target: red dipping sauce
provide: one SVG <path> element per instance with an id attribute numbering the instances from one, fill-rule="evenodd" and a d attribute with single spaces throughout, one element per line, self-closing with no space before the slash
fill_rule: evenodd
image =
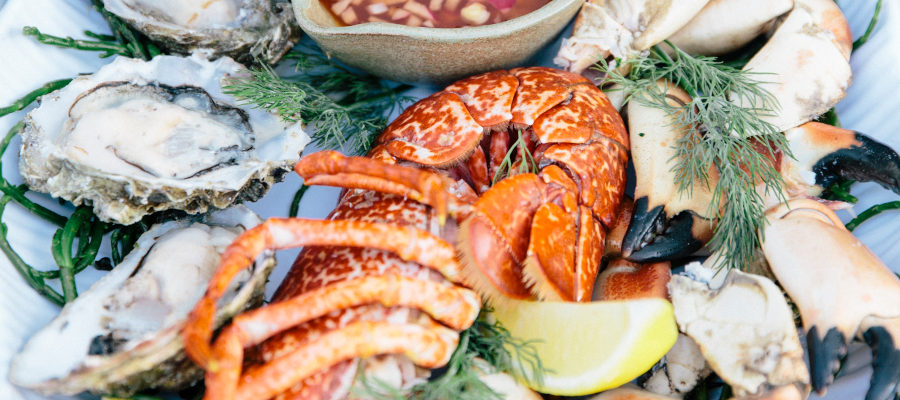
<path id="1" fill-rule="evenodd" d="M 551 0 L 319 0 L 343 25 L 353 25 L 368 22 L 380 22 L 401 24 L 411 26 L 446 28 L 454 28 L 492 24 L 515 18 L 531 12 L 546 4 Z"/>

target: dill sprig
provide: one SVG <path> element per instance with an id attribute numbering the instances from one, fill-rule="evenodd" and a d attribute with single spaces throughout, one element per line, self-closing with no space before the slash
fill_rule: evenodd
<path id="1" fill-rule="evenodd" d="M 523 133 L 519 130 L 517 140 L 511 145 L 501 162 L 492 180 L 492 185 L 496 184 L 498 181 L 515 174 L 535 173 L 539 170 L 536 162 L 524 139 Z M 516 156 L 518 153 L 518 159 Z"/>
<path id="2" fill-rule="evenodd" d="M 539 342 L 535 340 L 525 340 L 515 337 L 498 321 L 489 316 L 493 310 L 488 306 L 483 306 L 481 314 L 467 331 L 472 331 L 472 338 L 469 345 L 473 352 L 499 371 L 521 377 L 528 377 L 540 386 L 543 382 L 543 377 L 549 370 L 543 364 L 534 345 Z"/>
<path id="3" fill-rule="evenodd" d="M 765 193 L 771 193 L 783 200 L 783 180 L 773 163 L 777 152 L 792 158 L 786 139 L 776 127 L 762 118 L 773 113 L 779 106 L 773 95 L 760 86 L 759 74 L 730 67 L 711 57 L 691 56 L 670 43 L 666 42 L 673 50 L 672 57 L 656 46 L 646 56 L 626 61 L 632 69 L 628 78 L 601 64 L 600 68 L 611 82 L 621 85 L 626 95 L 626 101 L 634 100 L 644 105 L 662 110 L 681 127 L 692 133 L 684 136 L 674 146 L 676 150 L 674 172 L 681 194 L 690 195 L 695 183 L 710 187 L 709 171 L 714 166 L 718 173 L 718 181 L 713 189 L 708 214 L 718 217 L 709 245 L 712 251 L 720 250 L 726 267 L 738 267 L 750 263 L 760 243 L 756 233 L 765 222 Z M 661 79 L 673 82 L 692 96 L 690 103 L 671 105 L 664 89 L 656 84 Z M 764 186 L 764 192 L 756 190 L 760 181 Z"/>
<path id="4" fill-rule="evenodd" d="M 501 395 L 489 387 L 481 380 L 479 376 L 499 371 L 515 375 L 534 377 L 539 383 L 546 371 L 534 347 L 534 342 L 522 340 L 514 337 L 497 321 L 489 317 L 491 309 L 485 307 L 472 326 L 460 333 L 459 343 L 442 374 L 423 383 L 415 385 L 406 393 L 375 378 L 367 377 L 361 371 L 357 376 L 358 385 L 354 390 L 357 396 L 379 400 L 399 400 L 403 399 L 430 400 L 458 399 L 463 400 L 481 400 L 502 399 Z M 519 364 L 513 363 L 513 355 L 510 350 L 514 352 Z M 485 359 L 486 363 L 477 362 L 477 358 Z"/>
<path id="5" fill-rule="evenodd" d="M 380 79 L 372 75 L 357 72 L 348 68 L 328 57 L 317 48 L 313 48 L 301 45 L 296 47 L 282 58 L 286 60 L 295 61 L 295 74 L 288 77 L 290 80 L 306 82 L 322 92 L 327 93 L 339 93 L 344 94 L 341 102 L 345 104 L 363 101 L 372 94 L 383 91 L 386 87 L 382 83 Z M 413 87 L 407 85 L 399 85 L 393 93 L 397 96 L 392 104 L 388 104 L 389 108 L 385 114 L 389 114 L 406 102 L 412 102 L 414 98 L 407 96 L 402 96 L 398 94 Z"/>
<path id="6" fill-rule="evenodd" d="M 393 88 L 385 86 L 377 79 L 369 76 L 362 76 L 339 66 L 323 56 L 317 57 L 314 52 L 291 52 L 286 58 L 298 60 L 298 75 L 282 78 L 270 67 L 264 65 L 251 70 L 249 76 L 232 79 L 224 88 L 225 92 L 246 104 L 275 113 L 291 123 L 301 121 L 309 125 L 313 131 L 311 136 L 314 144 L 321 148 L 337 148 L 353 154 L 364 154 L 371 146 L 375 138 L 385 127 L 390 114 L 411 100 L 409 97 L 400 95 L 410 86 L 403 85 Z"/>

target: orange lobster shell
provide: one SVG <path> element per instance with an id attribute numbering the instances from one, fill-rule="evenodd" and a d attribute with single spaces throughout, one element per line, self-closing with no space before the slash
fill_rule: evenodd
<path id="1" fill-rule="evenodd" d="M 207 399 L 270 398 L 334 399 L 346 396 L 360 364 L 349 360 L 394 353 L 399 361 L 433 369 L 446 363 L 455 348 L 459 332 L 473 323 L 482 302 L 472 288 L 496 302 L 507 297 L 590 301 L 608 229 L 615 223 L 624 188 L 629 139 L 621 119 L 602 92 L 582 76 L 540 67 L 490 72 L 461 80 L 409 107 L 385 130 L 366 159 L 322 151 L 303 158 L 294 169 L 308 185 L 331 185 L 349 188 L 328 221 L 274 219 L 244 233 L 228 248 L 205 296 L 192 313 L 184 334 L 188 355 L 207 370 Z M 215 303 L 226 291 L 232 278 L 264 251 L 292 246 L 309 246 L 302 251 L 270 305 L 240 315 L 211 342 Z M 244 349 L 258 346 L 257 362 L 244 362 Z M 533 171 L 523 173 L 520 167 L 531 164 Z"/>

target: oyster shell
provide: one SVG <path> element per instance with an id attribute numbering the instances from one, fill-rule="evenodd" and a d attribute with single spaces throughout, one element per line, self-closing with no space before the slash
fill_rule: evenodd
<path id="1" fill-rule="evenodd" d="M 211 59 L 228 56 L 243 62 L 252 62 L 256 57 L 273 64 L 299 40 L 300 30 L 295 21 L 290 3 L 286 1 L 257 0 L 102 0 L 106 9 L 121 18 L 169 51 L 185 54 L 190 54 L 198 50 Z"/>
<path id="2" fill-rule="evenodd" d="M 27 115 L 20 155 L 20 171 L 29 188 L 80 204 L 93 205 L 94 213 L 104 220 L 125 224 L 136 222 L 146 214 L 169 209 L 183 210 L 193 214 L 207 211 L 210 207 L 225 208 L 237 202 L 257 200 L 295 164 L 308 139 L 300 124 L 288 125 L 274 114 L 238 105 L 235 99 L 221 91 L 222 80 L 246 71 L 243 66 L 226 57 L 210 62 L 199 57 L 159 56 L 148 62 L 120 57 L 92 75 L 77 78 L 64 88 L 43 98 L 41 105 Z"/>
<path id="3" fill-rule="evenodd" d="M 127 396 L 149 387 L 176 389 L 202 377 L 202 371 L 184 355 L 180 332 L 190 311 L 203 294 L 224 250 L 242 231 L 258 224 L 261 220 L 245 206 L 237 206 L 225 210 L 155 225 L 138 239 L 135 249 L 117 266 L 71 303 L 67 304 L 56 318 L 34 335 L 12 361 L 9 378 L 15 384 L 46 394 L 74 394 L 86 391 Z M 266 278 L 275 264 L 274 253 L 268 252 L 235 280 L 219 308 L 216 320 L 219 325 L 235 314 L 262 301 Z"/>

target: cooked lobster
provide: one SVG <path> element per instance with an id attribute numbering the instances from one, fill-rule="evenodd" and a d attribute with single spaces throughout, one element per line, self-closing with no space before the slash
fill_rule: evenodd
<path id="1" fill-rule="evenodd" d="M 398 354 L 396 363 L 433 368 L 446 364 L 457 343 L 458 333 L 473 323 L 482 302 L 469 286 L 496 302 L 506 298 L 547 298 L 577 301 L 590 301 L 608 231 L 616 221 L 624 188 L 629 139 L 621 118 L 598 87 L 581 76 L 548 68 L 524 68 L 480 74 L 457 82 L 407 108 L 382 134 L 367 157 L 347 157 L 335 152 L 320 152 L 304 157 L 294 168 L 307 184 L 348 187 L 328 221 L 274 218 L 240 236 L 227 250 L 203 300 L 195 308 L 184 334 L 188 355 L 207 370 L 207 398 L 341 398 L 347 395 L 360 365 L 350 360 L 382 354 Z M 270 305 L 236 317 L 211 344 L 213 310 L 233 278 L 262 252 L 293 246 L 316 246 L 303 249 Z M 245 362 L 244 349 L 259 345 L 258 363 Z"/>

